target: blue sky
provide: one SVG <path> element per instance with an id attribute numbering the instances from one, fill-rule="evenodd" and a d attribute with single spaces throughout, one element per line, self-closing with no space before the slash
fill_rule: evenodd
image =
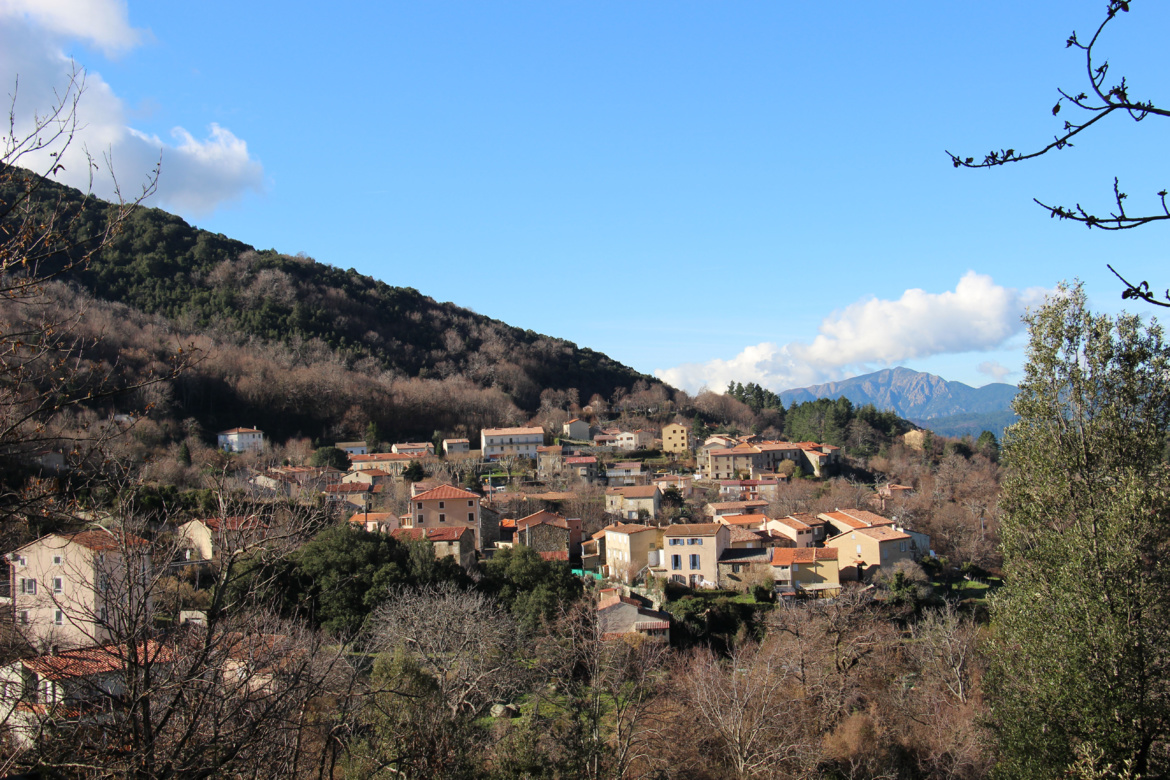
<path id="1" fill-rule="evenodd" d="M 784 389 L 902 364 L 975 385 L 1018 380 L 1023 358 L 1020 313 L 1063 279 L 1081 278 L 1098 310 L 1120 310 L 1119 287 L 1104 265 L 1113 262 L 1135 278 L 1170 286 L 1164 226 L 1110 234 L 1048 219 L 1030 198 L 1108 209 L 1113 175 L 1120 175 L 1132 210 L 1155 206 L 1153 193 L 1170 185 L 1165 159 L 1165 121 L 1115 122 L 1056 155 L 994 171 L 955 171 L 943 150 L 979 156 L 991 148 L 1031 149 L 1061 129 L 1050 113 L 1057 87 L 1084 89 L 1084 59 L 1063 45 L 1069 33 L 1095 30 L 1106 3 L 937 2 L 802 4 L 779 2 L 506 2 L 191 4 L 66 0 L 0 0 L 0 79 L 21 79 L 17 115 L 50 102 L 50 87 L 63 84 L 69 57 L 88 71 L 81 138 L 92 151 L 111 152 L 121 184 L 136 182 L 161 153 L 160 205 L 211 231 L 368 274 L 536 331 L 569 339 L 692 390 L 737 379 Z M 1138 0 L 1101 43 L 1115 70 L 1127 74 L 1134 95 L 1170 105 L 1170 61 L 1161 56 L 1170 7 Z"/>

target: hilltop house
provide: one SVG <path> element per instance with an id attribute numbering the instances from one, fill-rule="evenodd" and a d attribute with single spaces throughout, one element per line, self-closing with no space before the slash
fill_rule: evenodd
<path id="1" fill-rule="evenodd" d="M 263 432 L 257 429 L 237 427 L 232 429 L 222 431 L 217 434 L 218 448 L 228 452 L 261 451 L 265 443 Z"/>
<path id="2" fill-rule="evenodd" d="M 484 459 L 492 459 L 504 456 L 514 455 L 535 459 L 537 455 L 537 447 L 544 445 L 544 430 L 540 427 L 517 427 L 513 428 L 490 428 L 481 430 L 481 447 Z"/>

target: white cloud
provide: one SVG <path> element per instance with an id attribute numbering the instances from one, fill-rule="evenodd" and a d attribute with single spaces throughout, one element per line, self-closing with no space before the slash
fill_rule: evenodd
<path id="1" fill-rule="evenodd" d="M 824 319 L 812 344 L 793 342 L 783 345 L 767 342 L 746 348 L 732 359 L 688 364 L 654 371 L 656 376 L 671 384 L 692 391 L 704 386 L 721 392 L 729 381 L 755 382 L 776 391 L 832 380 L 909 360 L 937 355 L 991 350 L 998 347 L 1024 328 L 1020 318 L 1028 306 L 1041 302 L 1047 290 L 1035 288 L 1023 291 L 998 285 L 988 276 L 970 271 L 960 279 L 954 291 L 932 294 L 919 289 L 906 290 L 898 300 L 867 299 L 854 303 Z"/>
<path id="2" fill-rule="evenodd" d="M 983 361 L 977 367 L 978 372 L 991 378 L 996 382 L 1003 382 L 1006 377 L 1015 372 L 996 361 Z"/>
<path id="3" fill-rule="evenodd" d="M 77 125 L 71 145 L 60 158 L 49 158 L 49 149 L 25 155 L 17 164 L 43 171 L 58 161 L 64 167 L 54 178 L 66 184 L 87 190 L 91 182 L 94 194 L 111 199 L 115 194 L 115 183 L 105 168 L 107 160 L 127 199 L 135 197 L 151 171 L 162 162 L 157 192 L 148 202 L 192 215 L 204 214 L 248 191 L 262 191 L 264 182 L 262 165 L 250 155 L 246 143 L 227 129 L 213 123 L 202 140 L 180 126 L 172 129 L 170 142 L 129 127 L 126 106 L 97 71 L 84 73 L 84 90 L 77 105 Z M 111 52 L 129 50 L 144 34 L 130 27 L 124 2 L 116 0 L 0 0 L 0 82 L 14 95 L 17 138 L 32 131 L 35 115 L 42 115 L 61 98 L 75 65 L 63 51 L 67 41 L 80 38 Z M 93 171 L 89 163 L 91 156 L 104 170 Z"/>
<path id="4" fill-rule="evenodd" d="M 129 23 L 127 3 L 123 0 L 0 0 L 0 19 L 6 23 L 17 20 L 23 20 L 49 34 L 57 37 L 79 39 L 97 46 L 108 54 L 116 54 L 129 50 L 143 39 L 144 31 L 132 28 Z"/>

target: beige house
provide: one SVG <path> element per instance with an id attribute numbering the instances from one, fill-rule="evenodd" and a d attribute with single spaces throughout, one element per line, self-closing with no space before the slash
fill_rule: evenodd
<path id="1" fill-rule="evenodd" d="M 151 573 L 150 547 L 145 540 L 131 535 L 98 529 L 69 534 L 49 534 L 21 547 L 9 554 L 13 616 L 16 626 L 33 645 L 46 649 L 85 647 L 110 641 L 125 614 L 121 608 L 137 589 L 141 589 Z"/>
<path id="2" fill-rule="evenodd" d="M 658 567 L 651 567 L 654 572 L 669 577 L 671 581 L 693 587 L 713 588 L 717 586 L 719 574 L 719 560 L 724 551 L 729 548 L 730 529 L 726 525 L 715 523 L 702 524 L 679 524 L 668 526 L 663 530 L 663 560 Z"/>
<path id="3" fill-rule="evenodd" d="M 769 502 L 761 500 L 714 502 L 705 505 L 704 514 L 710 517 L 718 517 L 722 515 L 757 514 L 762 514 Z"/>
<path id="4" fill-rule="evenodd" d="M 559 445 L 543 445 L 537 448 L 537 465 L 538 477 L 543 480 L 551 479 L 561 475 L 564 465 L 563 448 Z"/>
<path id="5" fill-rule="evenodd" d="M 762 528 L 775 536 L 779 536 L 791 540 L 797 548 L 812 547 L 816 539 L 816 529 L 811 525 L 789 514 L 789 516 L 777 518 L 767 518 Z"/>
<path id="6" fill-rule="evenodd" d="M 478 549 L 482 549 L 483 541 L 483 530 L 481 526 L 479 496 L 475 493 L 449 485 L 444 485 L 427 491 L 412 498 L 408 515 L 404 516 L 403 528 L 470 528 L 475 535 L 475 544 Z"/>
<path id="7" fill-rule="evenodd" d="M 580 481 L 590 483 L 594 482 L 598 477 L 598 462 L 596 456 L 569 456 L 564 459 L 564 472 Z"/>
<path id="8" fill-rule="evenodd" d="M 448 438 L 441 441 L 442 448 L 445 455 L 462 454 L 466 454 L 470 452 L 470 446 L 469 439 L 465 438 Z"/>
<path id="9" fill-rule="evenodd" d="M 684 498 L 690 498 L 694 491 L 694 476 L 689 474 L 683 475 L 668 475 L 655 478 L 651 480 L 652 484 L 658 486 L 660 491 L 664 492 L 668 489 L 673 488 L 679 491 L 680 495 Z"/>
<path id="10" fill-rule="evenodd" d="M 646 517 L 654 518 L 659 514 L 661 494 L 657 486 L 652 485 L 625 487 L 613 487 L 607 488 L 605 493 L 606 509 L 607 513 L 620 515 L 624 519 L 636 520 L 640 518 L 643 511 Z"/>
<path id="11" fill-rule="evenodd" d="M 396 477 L 401 477 L 404 470 L 408 467 L 412 460 L 422 460 L 416 456 L 403 453 L 375 453 L 377 454 L 357 455 L 350 457 L 351 470 L 357 471 L 370 469 L 379 470 L 392 474 Z"/>
<path id="12" fill-rule="evenodd" d="M 469 570 L 475 566 L 475 549 L 474 532 L 466 527 L 459 528 L 399 528 L 392 531 L 390 535 L 401 541 L 425 539 L 433 544 L 435 559 L 450 557 L 454 559 L 465 569 Z"/>
<path id="13" fill-rule="evenodd" d="M 821 513 L 816 517 L 829 526 L 830 535 L 840 534 L 860 528 L 865 528 L 883 526 L 894 526 L 894 521 L 871 512 L 853 508 L 849 509 L 837 509 L 832 512 Z"/>
<path id="14" fill-rule="evenodd" d="M 372 468 L 365 469 L 356 469 L 349 472 L 341 479 L 341 484 L 363 484 L 372 486 L 379 485 L 393 481 L 396 477 L 391 473 L 382 469 Z"/>
<path id="15" fill-rule="evenodd" d="M 379 532 L 384 533 L 389 533 L 399 528 L 401 521 L 399 516 L 390 512 L 363 512 L 353 514 L 348 521 L 352 527 L 361 529 L 371 533 Z"/>
<path id="16" fill-rule="evenodd" d="M 629 451 L 648 448 L 652 446 L 654 441 L 654 436 L 653 432 L 640 429 L 629 432 L 621 432 L 616 437 L 616 445 L 618 449 Z"/>
<path id="17" fill-rule="evenodd" d="M 607 484 L 614 486 L 624 486 L 647 485 L 651 474 L 643 468 L 643 463 L 636 461 L 611 463 L 606 471 Z"/>
<path id="18" fill-rule="evenodd" d="M 662 427 L 662 451 L 673 453 L 689 453 L 694 447 L 695 440 L 689 427 L 679 423 L 673 423 Z"/>
<path id="19" fill-rule="evenodd" d="M 225 548 L 239 550 L 259 541 L 264 537 L 267 526 L 254 515 L 219 518 L 195 519 L 178 527 L 177 536 L 188 561 L 202 561 L 213 560 Z"/>
<path id="20" fill-rule="evenodd" d="M 517 427 L 515 428 L 490 428 L 481 430 L 481 447 L 484 459 L 489 459 L 512 455 L 536 459 L 538 448 L 544 444 L 544 430 L 540 427 Z"/>
<path id="21" fill-rule="evenodd" d="M 431 442 L 407 442 L 405 443 L 396 443 L 391 445 L 391 452 L 394 454 L 404 454 L 412 456 L 416 458 L 429 456 L 433 457 L 435 454 L 434 444 Z"/>
<path id="22" fill-rule="evenodd" d="M 588 423 L 578 418 L 573 418 L 566 422 L 562 426 L 562 437 L 576 441 L 590 441 L 590 427 Z"/>
<path id="23" fill-rule="evenodd" d="M 784 591 L 836 591 L 840 589 L 840 573 L 838 564 L 839 550 L 834 548 L 813 548 L 773 548 L 771 562 L 776 587 Z"/>
<path id="24" fill-rule="evenodd" d="M 593 536 L 595 538 L 604 537 L 605 565 L 602 573 L 606 576 L 629 583 L 645 568 L 652 563 L 657 563 L 661 546 L 661 529 L 650 526 L 636 524 L 618 523 L 607 526 Z"/>
<path id="25" fill-rule="evenodd" d="M 825 541 L 826 548 L 836 548 L 839 552 L 840 576 L 842 580 L 868 580 L 883 567 L 889 567 L 902 560 L 913 561 L 914 555 L 910 535 L 889 526 L 860 527 Z"/>

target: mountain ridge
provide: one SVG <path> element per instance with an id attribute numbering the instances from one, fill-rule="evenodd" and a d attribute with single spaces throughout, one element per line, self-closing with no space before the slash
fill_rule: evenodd
<path id="1" fill-rule="evenodd" d="M 943 432 L 952 422 L 960 422 L 964 430 L 980 425 L 980 418 L 986 416 L 992 432 L 1001 433 L 1005 422 L 1004 412 L 1010 413 L 1010 404 L 1017 391 L 1015 386 L 1004 383 L 994 383 L 977 388 L 928 373 L 915 371 L 904 367 L 895 367 L 839 381 L 782 391 L 779 395 L 785 406 L 823 398 L 837 399 L 844 396 L 857 405 L 872 404 L 880 410 L 891 410 L 914 423 Z"/>

